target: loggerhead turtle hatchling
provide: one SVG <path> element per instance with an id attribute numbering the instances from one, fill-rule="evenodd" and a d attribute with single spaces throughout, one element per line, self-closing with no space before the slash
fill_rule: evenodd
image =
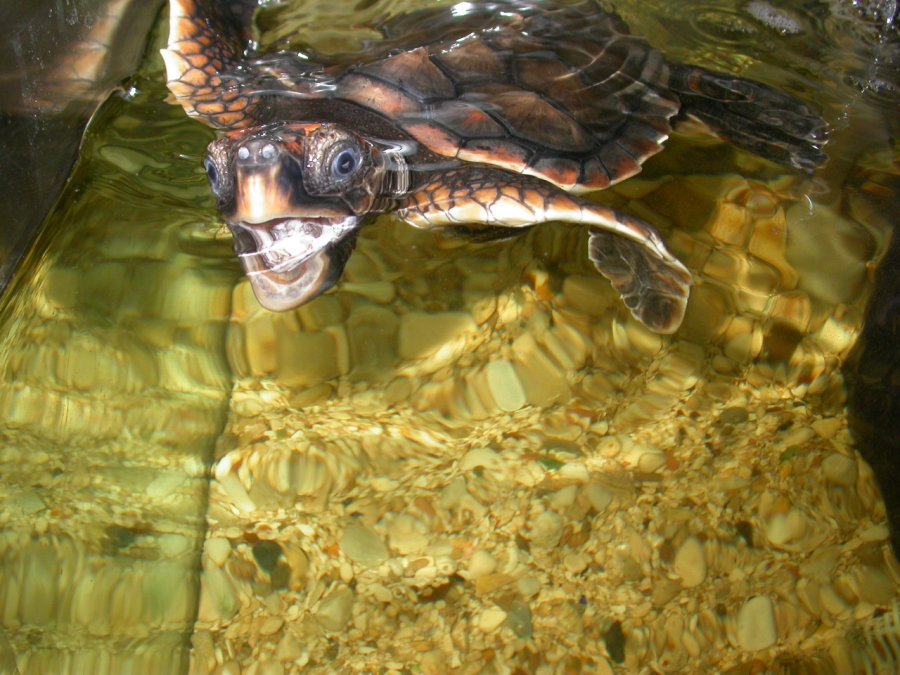
<path id="1" fill-rule="evenodd" d="M 210 144 L 205 165 L 216 201 L 233 234 L 235 248 L 260 303 L 271 310 L 294 309 L 336 284 L 356 243 L 358 232 L 375 214 L 390 212 L 417 228 L 521 229 L 548 221 L 566 221 L 588 228 L 590 260 L 618 291 L 634 316 L 654 331 L 672 334 L 682 322 L 691 287 L 690 271 L 668 251 L 656 230 L 638 218 L 577 197 L 577 193 L 603 189 L 637 174 L 645 160 L 661 150 L 675 121 L 690 116 L 733 144 L 807 172 L 824 162 L 825 123 L 801 101 L 768 86 L 670 62 L 640 38 L 629 34 L 621 19 L 589 3 L 551 7 L 533 2 L 460 3 L 386 20 L 379 27 L 385 38 L 363 53 L 324 60 L 286 53 L 253 58 L 246 56 L 256 3 L 251 0 L 170 0 L 170 35 L 164 57 L 170 91 L 188 114 L 226 133 Z"/>

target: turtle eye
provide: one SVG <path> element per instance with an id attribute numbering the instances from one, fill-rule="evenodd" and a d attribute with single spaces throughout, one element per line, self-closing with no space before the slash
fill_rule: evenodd
<path id="1" fill-rule="evenodd" d="M 335 155 L 331 163 L 331 169 L 333 176 L 337 179 L 344 179 L 350 177 L 356 170 L 359 166 L 361 157 L 358 149 L 353 147 L 343 149 Z"/>
<path id="2" fill-rule="evenodd" d="M 208 157 L 204 160 L 203 165 L 213 194 L 221 206 L 225 200 L 230 197 L 232 189 L 229 185 L 229 174 L 226 168 L 223 172 L 220 164 L 215 161 L 212 157 Z"/>
<path id="3" fill-rule="evenodd" d="M 210 183 L 215 193 L 218 187 L 219 172 L 213 161 L 209 158 L 205 158 L 203 165 Z"/>

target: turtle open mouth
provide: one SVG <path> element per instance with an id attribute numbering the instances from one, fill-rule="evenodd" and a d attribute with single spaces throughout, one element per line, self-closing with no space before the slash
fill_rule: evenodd
<path id="1" fill-rule="evenodd" d="M 336 218 L 283 218 L 260 223 L 230 222 L 229 226 L 234 238 L 234 248 L 250 281 L 255 294 L 261 305 L 272 311 L 284 311 L 295 308 L 329 289 L 339 278 L 349 253 L 354 244 L 359 221 L 356 215 Z"/>

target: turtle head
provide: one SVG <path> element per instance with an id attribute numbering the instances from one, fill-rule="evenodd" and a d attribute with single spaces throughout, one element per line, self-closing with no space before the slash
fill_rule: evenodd
<path id="1" fill-rule="evenodd" d="M 234 236 L 235 248 L 261 305 L 275 311 L 293 309 L 329 289 L 339 278 L 355 244 L 357 233 L 368 215 L 383 211 L 389 203 L 395 170 L 391 158 L 377 144 L 336 124 L 283 123 L 234 131 L 212 142 L 204 163 L 217 204 Z"/>

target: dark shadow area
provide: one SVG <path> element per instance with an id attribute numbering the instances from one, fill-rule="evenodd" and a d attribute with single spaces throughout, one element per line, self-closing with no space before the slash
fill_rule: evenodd
<path id="1" fill-rule="evenodd" d="M 0 149 L 6 168 L 0 175 L 0 220 L 3 224 L 0 234 L 0 292 L 4 290 L 17 265 L 29 248 L 43 220 L 64 184 L 76 157 L 83 126 L 73 124 L 66 120 L 35 117 L 16 117 L 4 115 L 0 119 Z"/>
<path id="2" fill-rule="evenodd" d="M 33 3 L 4 3 L 0 9 L 0 23 L 9 37 L 0 43 L 0 157 L 4 158 L 0 179 L 0 288 L 1 294 L 18 264 L 31 245 L 40 226 L 62 188 L 77 157 L 81 137 L 90 116 L 105 96 L 137 67 L 146 45 L 146 36 L 161 5 L 161 0 L 133 0 L 121 4 L 105 0 L 41 0 Z"/>
<path id="3" fill-rule="evenodd" d="M 849 423 L 859 451 L 872 468 L 883 495 L 894 553 L 900 555 L 900 242 L 898 238 L 896 215 L 900 209 L 900 179 L 895 158 L 893 172 L 874 172 L 869 178 L 869 198 L 881 203 L 880 213 L 893 214 L 895 227 L 887 254 L 877 273 L 876 288 L 870 301 L 863 331 L 843 369 L 847 383 Z M 900 68 L 900 38 L 896 29 L 897 3 L 873 0 L 857 5 L 863 18 L 880 29 L 875 33 L 871 53 L 872 78 L 866 89 L 887 101 L 885 123 L 890 137 L 895 143 L 900 129 L 893 105 L 900 99 L 897 85 Z"/>
<path id="4" fill-rule="evenodd" d="M 844 367 L 849 389 L 848 404 L 851 428 L 860 452 L 872 468 L 883 493 L 894 550 L 900 552 L 900 439 L 900 241 L 895 230 L 889 253 L 878 273 L 878 285 L 869 307 L 864 332 Z M 896 199 L 893 206 L 895 214 L 900 205 Z"/>

